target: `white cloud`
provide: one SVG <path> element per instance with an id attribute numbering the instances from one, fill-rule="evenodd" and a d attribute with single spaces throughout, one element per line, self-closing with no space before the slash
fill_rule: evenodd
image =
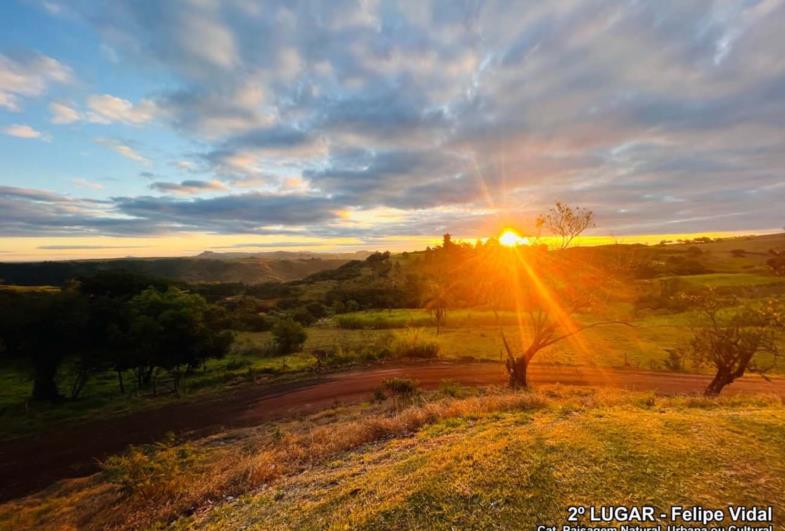
<path id="1" fill-rule="evenodd" d="M 87 114 L 87 120 L 93 123 L 106 124 L 114 122 L 120 122 L 128 124 L 137 125 L 148 122 L 154 118 L 156 111 L 156 106 L 154 102 L 150 100 L 142 100 L 136 105 L 129 101 L 118 97 L 107 94 L 89 96 L 87 100 L 87 105 L 90 110 Z"/>
<path id="2" fill-rule="evenodd" d="M 196 168 L 196 164 L 191 161 L 185 160 L 180 160 L 175 163 L 176 167 L 183 170 L 190 171 L 194 171 Z"/>
<path id="3" fill-rule="evenodd" d="M 38 54 L 28 55 L 15 58 L 6 55 L 0 54 L 0 106 L 15 112 L 21 109 L 19 101 L 20 97 L 31 97 L 43 94 L 51 83 L 67 83 L 73 80 L 72 72 L 69 67 L 50 57 Z"/>
<path id="4" fill-rule="evenodd" d="M 96 139 L 97 143 L 105 146 L 124 157 L 146 165 L 152 165 L 152 161 L 138 153 L 135 149 L 120 141 L 109 139 Z"/>
<path id="5" fill-rule="evenodd" d="M 55 124 L 67 124 L 75 122 L 80 119 L 80 115 L 77 110 L 67 104 L 60 102 L 50 102 L 49 107 L 52 114 L 51 122 Z"/>
<path id="6" fill-rule="evenodd" d="M 46 133 L 43 133 L 25 124 L 14 124 L 7 127 L 3 130 L 7 135 L 26 139 L 38 139 L 46 141 L 51 140 L 51 136 Z"/>
<path id="7" fill-rule="evenodd" d="M 82 178 L 76 178 L 71 181 L 76 187 L 95 190 L 101 190 L 105 187 L 102 184 L 95 182 Z"/>

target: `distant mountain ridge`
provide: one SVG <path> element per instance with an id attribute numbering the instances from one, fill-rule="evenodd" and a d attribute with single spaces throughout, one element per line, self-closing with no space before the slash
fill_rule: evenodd
<path id="1" fill-rule="evenodd" d="M 108 271 L 123 271 L 176 281 L 194 283 L 236 282 L 250 284 L 258 284 L 268 282 L 284 282 L 301 279 L 322 271 L 335 269 L 352 260 L 362 259 L 370 254 L 366 252 L 348 253 L 275 252 L 256 253 L 220 253 L 206 252 L 194 257 L 160 258 L 133 258 L 30 262 L 0 263 L 0 284 L 31 285 L 62 285 L 71 279 Z"/>
<path id="2" fill-rule="evenodd" d="M 205 251 L 195 256 L 195 258 L 224 259 L 247 258 L 261 258 L 273 260 L 280 260 L 313 259 L 311 258 L 324 259 L 363 260 L 369 256 L 373 252 L 366 251 L 362 251 L 339 253 L 300 251 L 273 251 L 251 252 L 239 252 L 235 251 L 225 252 Z"/>

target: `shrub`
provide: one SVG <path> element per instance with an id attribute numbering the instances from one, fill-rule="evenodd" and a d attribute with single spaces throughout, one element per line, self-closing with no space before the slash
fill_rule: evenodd
<path id="1" fill-rule="evenodd" d="M 670 371 L 677 372 L 683 372 L 685 369 L 685 354 L 681 350 L 677 349 L 666 349 L 668 353 L 668 357 L 663 362 L 666 369 Z"/>
<path id="2" fill-rule="evenodd" d="M 173 434 L 169 433 L 164 440 L 158 443 L 139 447 L 131 446 L 126 454 L 112 456 L 102 463 L 103 471 L 110 482 L 119 485 L 126 494 L 140 494 L 147 496 L 176 493 L 179 484 L 188 483 L 183 481 L 183 476 L 190 472 L 197 460 L 193 447 L 189 444 L 177 445 Z"/>
<path id="3" fill-rule="evenodd" d="M 290 318 L 278 320 L 272 329 L 273 339 L 279 354 L 288 354 L 301 351 L 307 337 L 307 333 L 301 324 Z"/>
<path id="4" fill-rule="evenodd" d="M 768 251 L 771 256 L 766 262 L 769 267 L 773 273 L 779 276 L 785 276 L 785 251 L 780 251 L 772 249 Z"/>
<path id="5" fill-rule="evenodd" d="M 252 365 L 252 361 L 247 359 L 233 359 L 228 362 L 225 366 L 226 370 L 231 371 L 242 369 L 248 367 Z"/>
<path id="6" fill-rule="evenodd" d="M 417 383 L 411 379 L 394 378 L 383 381 L 383 388 L 395 396 L 406 397 L 413 395 L 417 390 Z"/>
<path id="7" fill-rule="evenodd" d="M 439 392 L 445 396 L 453 398 L 464 396 L 466 392 L 465 388 L 459 383 L 451 380 L 443 380 L 439 386 Z"/>
<path id="8" fill-rule="evenodd" d="M 437 358 L 440 348 L 439 343 L 429 334 L 422 329 L 412 328 L 408 328 L 392 334 L 392 339 L 390 343 L 390 351 L 393 358 L 409 358 L 430 359 Z"/>
<path id="9" fill-rule="evenodd" d="M 385 337 L 381 337 L 377 341 L 360 345 L 346 345 L 338 344 L 325 348 L 314 349 L 310 354 L 316 359 L 316 370 L 318 371 L 324 368 L 331 367 L 337 367 L 357 363 L 377 361 L 385 358 L 389 356 L 390 352 L 386 345 L 390 340 Z"/>
<path id="10" fill-rule="evenodd" d="M 297 307 L 290 311 L 291 318 L 295 321 L 305 326 L 311 325 L 318 319 L 305 307 Z"/>

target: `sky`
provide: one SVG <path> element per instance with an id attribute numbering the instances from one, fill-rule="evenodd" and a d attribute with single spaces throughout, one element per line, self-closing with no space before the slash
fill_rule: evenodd
<path id="1" fill-rule="evenodd" d="M 527 1 L 424 0 L 392 2 L 380 1 L 122 0 L 5 0 L 0 9 L 0 260 L 194 254 L 202 251 L 337 250 L 420 248 L 447 232 L 465 239 L 488 236 L 509 225 L 527 233 L 536 214 L 559 200 L 593 210 L 598 223 L 592 234 L 631 239 L 643 235 L 772 231 L 785 224 L 785 0 Z"/>

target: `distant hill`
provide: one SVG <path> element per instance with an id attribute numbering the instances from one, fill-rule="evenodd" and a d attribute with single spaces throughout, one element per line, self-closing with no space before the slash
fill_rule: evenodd
<path id="1" fill-rule="evenodd" d="M 223 252 L 205 251 L 194 258 L 228 260 L 240 258 L 258 258 L 272 260 L 299 260 L 316 258 L 320 259 L 358 260 L 363 260 L 373 253 L 366 251 L 361 251 L 341 253 L 322 253 L 303 251 L 276 251 L 254 252 Z"/>
<path id="2" fill-rule="evenodd" d="M 352 259 L 365 256 L 359 253 L 348 253 L 344 255 L 307 253 L 277 253 L 241 254 L 204 253 L 196 257 L 172 258 L 129 258 L 105 260 L 85 260 L 11 263 L 0 263 L 0 284 L 29 285 L 61 285 L 74 278 L 107 271 L 124 271 L 177 281 L 191 283 L 239 282 L 247 284 L 256 284 L 275 281 L 284 282 L 301 279 L 322 271 L 338 268 Z"/>

